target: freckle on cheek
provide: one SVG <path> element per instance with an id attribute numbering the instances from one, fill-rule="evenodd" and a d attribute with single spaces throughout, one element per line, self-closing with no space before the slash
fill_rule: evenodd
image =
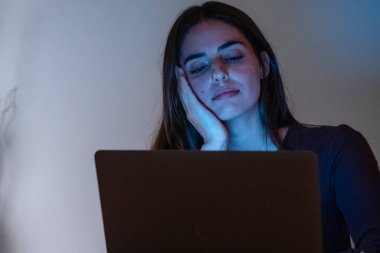
<path id="1" fill-rule="evenodd" d="M 204 91 L 204 90 L 202 90 L 201 92 L 203 95 Z"/>

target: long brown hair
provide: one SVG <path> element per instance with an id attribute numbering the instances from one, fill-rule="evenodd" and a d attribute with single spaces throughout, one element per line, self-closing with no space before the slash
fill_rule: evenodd
<path id="1" fill-rule="evenodd" d="M 177 82 L 175 70 L 176 65 L 179 63 L 181 46 L 188 31 L 203 20 L 211 19 L 221 21 L 231 25 L 238 29 L 247 39 L 251 44 L 257 57 L 261 62 L 260 52 L 267 51 L 269 58 L 269 65 L 270 69 L 267 77 L 261 81 L 261 91 L 259 100 L 260 114 L 265 130 L 275 145 L 281 148 L 281 139 L 279 135 L 278 129 L 287 126 L 296 121 L 292 115 L 288 107 L 283 86 L 282 80 L 275 55 L 271 47 L 257 26 L 249 16 L 240 10 L 232 6 L 223 3 L 211 1 L 198 6 L 192 6 L 181 13 L 173 25 L 168 36 L 164 54 L 163 65 L 163 113 L 161 123 L 152 147 L 152 149 L 174 149 L 185 150 L 189 149 L 194 150 L 200 149 L 203 144 L 203 139 L 187 119 L 186 114 L 182 106 L 177 89 Z"/>

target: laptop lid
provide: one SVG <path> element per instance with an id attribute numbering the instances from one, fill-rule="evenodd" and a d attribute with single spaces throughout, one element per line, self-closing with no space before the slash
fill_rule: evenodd
<path id="1" fill-rule="evenodd" d="M 310 152 L 287 151 L 275 152 L 212 152 L 190 151 L 98 151 L 95 156 L 105 235 L 108 253 L 183 252 L 267 252 L 322 253 L 319 193 L 316 156 Z"/>

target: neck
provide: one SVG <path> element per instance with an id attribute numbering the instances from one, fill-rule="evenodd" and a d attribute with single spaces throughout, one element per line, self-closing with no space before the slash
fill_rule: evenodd
<path id="1" fill-rule="evenodd" d="M 249 112 L 245 115 L 238 117 L 226 122 L 225 123 L 229 133 L 229 139 L 228 150 L 241 150 L 264 151 L 274 151 L 278 149 L 274 144 L 271 139 L 268 135 L 265 130 L 259 114 L 258 111 L 254 112 Z"/>

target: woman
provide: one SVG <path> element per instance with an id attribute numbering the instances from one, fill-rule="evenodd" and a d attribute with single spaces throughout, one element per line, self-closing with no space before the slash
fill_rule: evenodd
<path id="1" fill-rule="evenodd" d="M 165 50 L 163 70 L 163 119 L 152 149 L 205 150 L 248 150 L 273 151 L 281 149 L 292 150 L 311 150 L 318 154 L 320 171 L 324 252 L 380 252 L 380 177 L 377 163 L 366 141 L 360 133 L 345 125 L 334 127 L 313 127 L 302 125 L 295 120 L 288 108 L 276 58 L 269 44 L 253 21 L 242 11 L 226 4 L 215 2 L 208 2 L 202 5 L 189 8 L 178 17 L 169 34 Z M 351 249 L 350 236 L 352 236 L 356 249 Z"/>

